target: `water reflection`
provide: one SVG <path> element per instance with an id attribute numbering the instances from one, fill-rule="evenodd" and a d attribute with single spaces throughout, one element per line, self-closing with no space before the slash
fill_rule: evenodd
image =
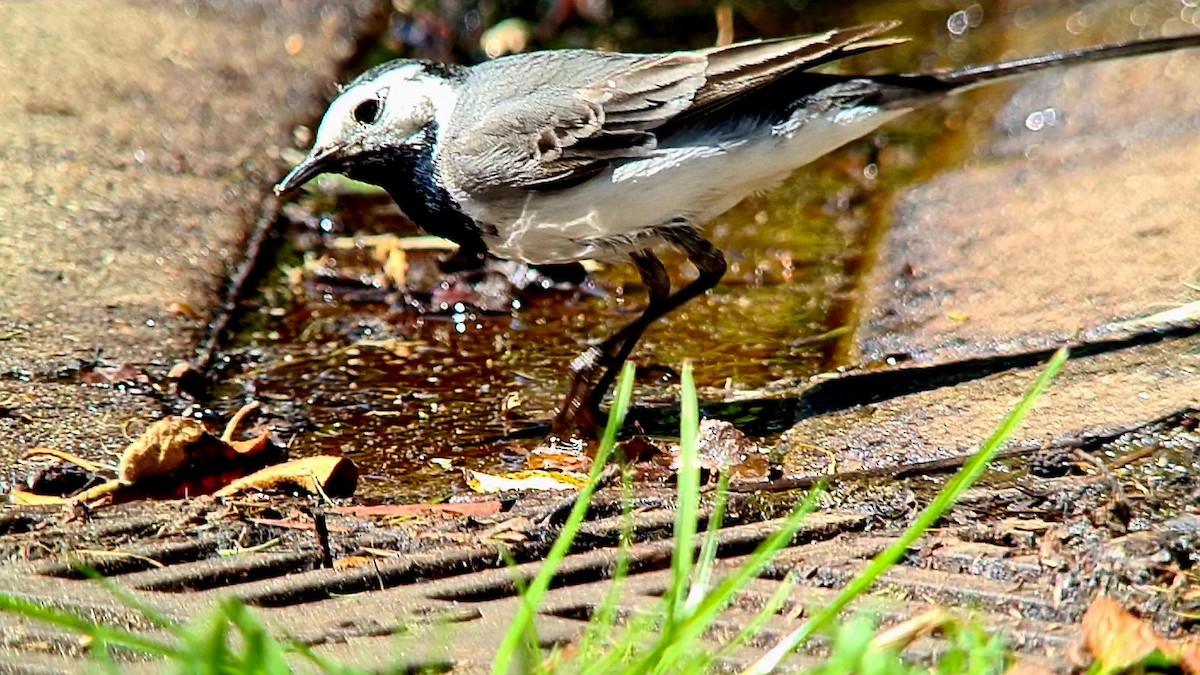
<path id="1" fill-rule="evenodd" d="M 379 195 L 344 192 L 309 195 L 287 212 L 291 225 L 276 275 L 244 317 L 240 351 L 252 356 L 257 366 L 234 383 L 251 396 L 268 402 L 294 433 L 293 454 L 344 453 L 360 464 L 366 494 L 395 499 L 432 499 L 457 489 L 459 467 L 493 470 L 520 451 L 520 444 L 480 445 L 548 418 L 566 380 L 567 364 L 588 341 L 600 338 L 635 316 L 644 299 L 632 269 L 601 269 L 580 286 L 537 274 L 513 288 L 508 275 L 526 274 L 513 266 L 490 267 L 491 280 L 448 281 L 436 264 L 442 252 L 415 249 L 402 252 L 407 295 L 376 283 L 382 261 L 367 246 L 335 247 L 334 242 L 380 233 L 420 234 Z M 896 194 L 949 168 L 986 160 L 1014 129 L 995 122 L 1008 91 L 996 87 L 913 114 L 799 172 L 782 187 L 749 199 L 707 227 L 731 261 L 724 284 L 648 331 L 635 358 L 643 372 L 638 400 L 670 402 L 674 397 L 675 369 L 685 358 L 694 359 L 706 400 L 740 398 L 781 379 L 801 379 L 857 359 L 854 336 L 862 278 L 869 273 Z M 737 37 L 784 35 L 899 17 L 912 43 L 855 57 L 851 66 L 864 71 L 942 68 L 1171 31 L 1200 18 L 1195 8 L 1175 2 L 994 2 L 735 3 L 733 28 Z M 589 45 L 645 50 L 710 44 L 716 28 L 712 10 L 691 8 L 667 19 L 617 13 L 599 23 L 580 15 L 562 20 L 555 33 L 533 20 L 526 44 Z M 482 3 L 464 14 L 435 15 L 416 2 L 408 14 L 392 18 L 390 42 L 421 54 L 478 58 L 484 31 L 496 24 L 497 4 Z M 1069 114 L 1040 99 L 1014 111 L 1021 133 L 1048 131 Z M 694 273 L 677 258 L 667 257 L 676 280 Z M 321 265 L 332 271 L 325 278 L 312 274 Z"/>

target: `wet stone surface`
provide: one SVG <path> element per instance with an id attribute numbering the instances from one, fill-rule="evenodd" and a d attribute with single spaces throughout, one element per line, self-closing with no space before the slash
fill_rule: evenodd
<path id="1" fill-rule="evenodd" d="M 0 100 L 0 223 L 0 396 L 0 457 L 6 466 L 32 445 L 52 444 L 101 458 L 126 439 L 119 431 L 129 420 L 146 423 L 160 409 L 162 387 L 154 385 L 176 359 L 188 358 L 204 336 L 260 205 L 279 169 L 274 153 L 294 125 L 316 116 L 341 60 L 352 54 L 354 26 L 362 21 L 365 3 L 263 2 L 7 2 L 0 32 L 7 51 L 0 68 L 5 84 Z M 88 385 L 82 375 L 91 365 L 147 371 L 137 388 L 100 380 Z"/>
<path id="2" fill-rule="evenodd" d="M 634 356 L 642 372 L 636 399 L 642 405 L 673 405 L 680 360 L 694 358 L 706 402 L 744 402 L 735 421 L 758 430 L 786 428 L 792 420 L 770 404 L 755 413 L 754 398 L 789 394 L 788 384 L 837 367 L 889 359 L 938 362 L 1046 348 L 1068 338 L 1130 333 L 1106 325 L 1185 298 L 1192 225 L 1186 167 L 1197 121 L 1171 112 L 1189 109 L 1188 66 L 1196 54 L 1173 54 L 1041 75 L 1015 85 L 985 89 L 916 113 L 800 172 L 778 191 L 752 198 L 707 228 L 732 261 L 723 286 L 652 328 Z M 398 261 L 378 249 L 378 234 L 419 235 L 386 198 L 340 181 L 327 181 L 284 211 L 290 224 L 277 275 L 243 316 L 239 344 L 229 352 L 226 397 L 261 397 L 294 437 L 295 453 L 341 452 L 368 468 L 361 494 L 372 499 L 427 499 L 462 492 L 464 485 L 443 467 L 495 470 L 516 468 L 530 445 L 510 433 L 537 435 L 566 383 L 565 366 L 582 348 L 635 316 L 644 299 L 631 269 L 601 269 L 579 286 L 569 278 L 550 280 L 494 260 L 481 275 L 444 275 L 437 264 L 448 252 L 408 249 Z M 861 68 L 941 67 L 1144 36 L 1150 31 L 1180 31 L 1170 2 L 1151 3 L 1133 24 L 1128 3 L 1110 1 L 1083 10 L 1051 4 L 1017 10 L 987 7 L 984 21 L 961 35 L 945 31 L 945 14 L 920 9 L 906 16 L 915 44 L 874 54 Z M 853 7 L 813 19 L 831 26 L 886 18 L 881 9 Z M 671 434 L 671 422 L 655 424 L 653 409 L 635 417 L 648 428 Z M 1135 99 L 1120 94 L 1139 82 L 1154 82 Z M 673 277 L 687 280 L 691 269 L 670 259 Z M 781 13 L 776 28 L 785 33 L 789 15 Z M 912 450 L 898 442 L 891 454 Z"/>
<path id="3" fill-rule="evenodd" d="M 1010 370 L 953 386 L 939 387 L 801 421 L 784 434 L 780 442 L 786 470 L 794 474 L 814 474 L 828 470 L 832 463 L 842 470 L 887 467 L 959 456 L 975 451 L 1025 393 L 1041 367 Z M 1200 409 L 1200 339 L 1192 337 L 1073 359 L 1012 440 L 1014 444 L 1034 445 L 1111 429 L 1134 428 L 1182 411 Z"/>

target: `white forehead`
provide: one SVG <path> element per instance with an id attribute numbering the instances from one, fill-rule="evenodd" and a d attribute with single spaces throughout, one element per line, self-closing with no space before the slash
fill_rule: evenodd
<path id="1" fill-rule="evenodd" d="M 330 106 L 322 120 L 315 139 L 315 148 L 328 145 L 344 136 L 348 130 L 356 126 L 353 117 L 354 110 L 364 101 L 371 99 L 380 99 L 382 103 L 381 117 L 384 121 L 402 119 L 427 101 L 433 105 L 435 116 L 440 123 L 447 121 L 457 98 L 450 83 L 427 74 L 420 63 L 408 63 L 386 70 L 371 78 L 357 81 L 342 91 Z"/>

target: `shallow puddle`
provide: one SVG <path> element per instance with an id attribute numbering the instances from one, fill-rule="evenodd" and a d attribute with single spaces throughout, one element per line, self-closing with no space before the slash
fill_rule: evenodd
<path id="1" fill-rule="evenodd" d="M 578 285 L 571 270 L 556 270 L 548 277 L 510 264 L 490 264 L 485 277 L 448 282 L 436 265 L 445 252 L 407 249 L 402 256 L 405 293 L 379 286 L 383 262 L 358 239 L 388 232 L 405 238 L 420 234 L 386 198 L 333 184 L 333 189 L 306 193 L 285 210 L 285 235 L 276 267 L 257 297 L 244 308 L 238 340 L 227 353 L 233 376 L 221 394 L 266 402 L 294 455 L 343 454 L 355 460 L 363 474 L 359 495 L 391 501 L 430 501 L 464 490 L 460 468 L 495 470 L 522 465 L 521 452 L 533 443 L 506 438 L 548 420 L 567 380 L 569 362 L 588 341 L 600 338 L 636 316 L 643 303 L 642 291 L 632 268 L 601 268 Z M 999 85 L 914 113 L 796 173 L 785 185 L 748 200 L 706 227 L 732 264 L 721 287 L 649 329 L 635 355 L 641 374 L 637 399 L 641 406 L 673 402 L 679 364 L 691 358 L 706 402 L 746 396 L 774 381 L 800 379 L 856 361 L 853 337 L 860 281 L 871 265 L 896 195 L 942 171 L 987 159 L 994 146 L 1026 130 L 995 122 L 1009 90 Z M 912 36 L 913 43 L 856 57 L 853 68 L 863 71 L 945 68 L 1159 33 L 1183 16 L 1179 2 L 996 2 L 972 4 L 936 1 L 916 3 L 789 3 L 758 3 L 737 13 L 738 38 L 797 33 L 891 18 L 905 21 L 897 33 Z M 569 32 L 564 40 L 643 50 L 710 43 L 715 24 L 706 13 L 659 28 L 686 26 L 700 33 L 664 35 L 626 21 L 592 35 Z M 686 279 L 692 270 L 675 257 L 666 258 L 674 279 Z"/>

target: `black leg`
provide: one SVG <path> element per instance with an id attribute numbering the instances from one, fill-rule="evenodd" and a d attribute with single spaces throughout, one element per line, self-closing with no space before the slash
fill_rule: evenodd
<path id="1" fill-rule="evenodd" d="M 457 250 L 444 259 L 438 262 L 439 270 L 445 274 L 473 271 L 480 269 L 484 266 L 486 259 L 486 250 L 478 246 L 461 246 Z"/>
<path id="2" fill-rule="evenodd" d="M 596 345 L 589 348 L 572 362 L 573 379 L 569 390 L 560 407 L 550 432 L 552 436 L 566 437 L 575 432 L 582 434 L 592 434 L 599 427 L 599 406 L 592 404 L 592 393 L 598 384 L 593 384 L 597 370 L 616 359 L 624 362 L 641 332 L 638 325 L 655 306 L 666 302 L 670 294 L 670 279 L 660 260 L 651 251 L 636 251 L 630 255 L 648 292 L 648 305 L 639 318 Z M 611 385 L 610 369 L 605 369 L 601 381 L 607 379 L 606 388 Z"/>
<path id="3" fill-rule="evenodd" d="M 598 427 L 600 403 L 646 328 L 658 319 L 714 287 L 725 273 L 727 267 L 724 254 L 692 228 L 684 226 L 669 231 L 664 238 L 685 252 L 698 271 L 698 277 L 674 294 L 670 294 L 670 284 L 666 272 L 658 258 L 648 251 L 639 251 L 631 256 L 648 290 L 649 301 L 642 315 L 601 343 L 589 349 L 572 363 L 574 378 L 569 392 L 551 428 L 551 434 L 562 437 L 573 431 L 592 435 Z M 592 383 L 597 372 L 601 373 L 599 379 Z"/>

